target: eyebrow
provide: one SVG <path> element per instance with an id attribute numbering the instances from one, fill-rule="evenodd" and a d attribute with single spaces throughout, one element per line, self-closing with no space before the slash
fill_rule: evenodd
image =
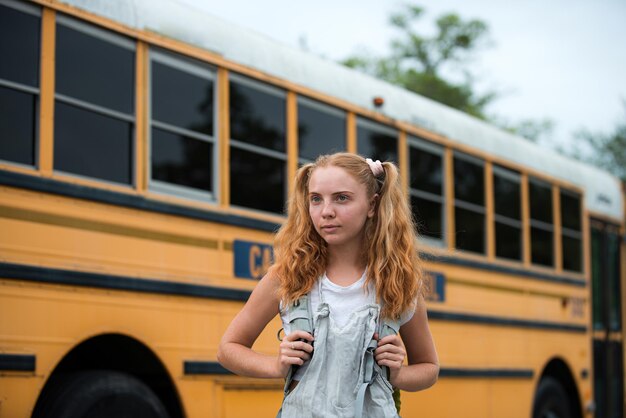
<path id="1" fill-rule="evenodd" d="M 331 193 L 332 195 L 345 194 L 349 194 L 354 195 L 355 193 L 351 191 L 345 190 L 347 191 L 339 191 Z M 320 193 L 315 191 L 311 191 L 310 193 L 309 191 L 309 196 L 318 194 L 322 194 Z"/>

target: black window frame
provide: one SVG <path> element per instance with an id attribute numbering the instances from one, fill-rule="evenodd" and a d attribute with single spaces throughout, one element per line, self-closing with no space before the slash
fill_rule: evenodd
<path id="1" fill-rule="evenodd" d="M 561 235 L 559 238 L 561 241 L 561 268 L 565 271 L 577 273 L 582 273 L 584 270 L 584 258 L 582 226 L 583 222 L 582 194 L 576 192 L 565 188 L 560 188 L 559 191 L 560 200 L 561 226 Z M 571 198 L 574 198 L 578 200 L 578 206 L 579 214 L 578 225 L 579 229 L 577 230 L 565 226 L 563 222 L 563 214 L 564 210 L 563 199 L 563 195 L 567 195 Z M 576 240 L 578 241 L 579 259 L 579 268 L 574 270 L 565 268 L 565 253 L 563 244 L 565 237 Z"/>
<path id="2" fill-rule="evenodd" d="M 283 207 L 288 197 L 288 153 L 287 144 L 288 140 L 287 123 L 287 90 L 281 88 L 237 73 L 229 73 L 229 84 L 234 83 L 243 85 L 249 88 L 258 90 L 267 94 L 273 95 L 284 100 L 285 104 L 284 113 L 285 111 L 284 144 L 284 152 L 279 151 L 256 145 L 234 138 L 231 129 L 229 141 L 229 148 L 233 148 L 244 152 L 253 153 L 264 157 L 282 161 L 284 168 L 283 176 L 284 180 L 282 194 Z M 275 215 L 284 215 L 283 211 L 279 212 L 269 211 L 253 207 L 237 205 L 232 203 L 232 191 L 230 206 L 237 208 Z M 233 89 L 230 89 L 231 94 Z M 227 187 L 232 187 L 232 184 Z"/>
<path id="3" fill-rule="evenodd" d="M 446 185 L 447 161 L 445 155 L 446 151 L 444 147 L 418 137 L 411 135 L 407 135 L 408 157 L 408 162 L 409 180 L 411 177 L 411 149 L 414 148 L 440 157 L 442 174 L 440 196 L 431 192 L 413 188 L 410 181 L 408 185 L 410 198 L 418 198 L 441 205 L 441 238 L 437 238 L 420 234 L 419 237 L 425 244 L 442 248 L 446 247 L 447 243 L 448 230 L 449 224 L 446 217 Z"/>
<path id="4" fill-rule="evenodd" d="M 493 212 L 494 239 L 495 247 L 494 255 L 497 259 L 520 263 L 524 261 L 523 226 L 523 221 L 522 208 L 523 204 L 522 191 L 522 177 L 521 173 L 499 165 L 492 164 L 492 174 L 494 186 L 492 190 L 494 203 Z M 496 191 L 495 187 L 496 175 L 506 180 L 517 183 L 519 190 L 519 219 L 515 219 L 509 216 L 497 213 L 496 202 L 497 196 L 495 195 Z M 520 251 L 519 258 L 511 258 L 498 255 L 497 229 L 499 223 L 511 228 L 516 228 L 519 232 L 520 241 L 519 244 Z"/>
<path id="5" fill-rule="evenodd" d="M 298 95 L 296 104 L 298 109 L 298 132 L 299 133 L 300 119 L 300 106 L 303 106 L 311 108 L 319 112 L 325 113 L 329 115 L 342 118 L 344 123 L 343 144 L 342 149 L 328 152 L 342 152 L 347 150 L 347 124 L 348 112 L 342 109 L 319 101 L 305 96 Z M 301 141 L 300 135 L 298 133 L 298 161 L 299 165 L 303 165 L 314 161 L 302 156 L 300 147 Z"/>
<path id="6" fill-rule="evenodd" d="M 37 78 L 37 86 L 31 86 L 15 81 L 0 78 L 0 87 L 26 94 L 33 96 L 35 103 L 35 109 L 33 117 L 33 129 L 34 133 L 33 138 L 33 163 L 32 165 L 10 160 L 0 158 L 0 163 L 29 170 L 37 170 L 39 165 L 40 119 L 41 72 L 42 28 L 42 8 L 33 4 L 29 4 L 13 0 L 2 0 L 0 4 L 5 7 L 10 8 L 23 13 L 32 15 L 39 18 L 39 38 Z"/>
<path id="7" fill-rule="evenodd" d="M 529 176 L 528 179 L 528 195 L 530 212 L 529 210 L 529 232 L 530 264 L 533 266 L 543 268 L 555 268 L 556 264 L 555 243 L 555 230 L 554 207 L 555 204 L 552 192 L 553 188 L 553 185 L 547 181 L 537 178 Z M 552 223 L 551 224 L 544 221 L 533 218 L 532 207 L 532 194 L 531 185 L 534 184 L 539 187 L 544 187 L 549 189 L 550 203 L 550 215 Z M 552 236 L 550 249 L 551 253 L 551 264 L 546 264 L 535 262 L 533 260 L 533 229 L 537 229 L 545 233 L 549 233 Z"/>
<path id="8" fill-rule="evenodd" d="M 148 190 L 159 193 L 195 200 L 213 203 L 218 203 L 220 194 L 219 169 L 219 134 L 217 69 L 209 64 L 151 46 L 148 53 L 148 116 L 147 135 L 148 139 L 147 156 Z M 190 73 L 195 76 L 209 78 L 213 83 L 213 130 L 212 135 L 202 133 L 154 119 L 152 113 L 153 102 L 152 87 L 152 65 L 153 61 L 177 70 Z M 213 154 L 211 164 L 212 191 L 201 191 L 200 189 L 153 179 L 152 174 L 152 136 L 153 128 L 172 134 L 209 143 L 213 148 Z"/>
<path id="9" fill-rule="evenodd" d="M 386 160 L 379 156 L 371 155 L 366 155 L 363 150 L 359 149 L 359 140 L 358 131 L 360 127 L 386 135 L 393 138 L 395 142 L 395 160 L 390 160 L 399 166 L 399 153 L 400 149 L 399 140 L 399 131 L 386 124 L 361 116 L 357 116 L 356 121 L 356 130 L 357 136 L 356 140 L 357 148 L 357 152 L 364 157 L 369 158 L 383 162 Z"/>
<path id="10" fill-rule="evenodd" d="M 455 240 L 455 249 L 461 251 L 482 256 L 487 256 L 488 243 L 487 240 L 487 210 L 486 199 L 487 199 L 485 186 L 486 166 L 486 161 L 478 157 L 455 150 L 453 153 L 452 163 L 454 168 L 454 162 L 459 159 L 472 164 L 482 166 L 483 175 L 482 179 L 483 183 L 483 201 L 482 206 L 476 203 L 463 201 L 458 199 L 456 193 L 456 178 L 457 174 L 456 169 L 453 169 L 453 177 L 452 182 L 453 186 L 454 203 L 453 207 L 455 219 L 455 236 L 459 236 L 459 227 L 458 220 L 456 216 L 456 210 L 459 209 L 470 212 L 475 215 L 481 215 L 483 218 L 483 248 L 481 252 L 475 251 L 468 249 L 458 247 L 458 240 Z"/>
<path id="11" fill-rule="evenodd" d="M 110 109 L 101 105 L 90 103 L 81 99 L 74 98 L 57 92 L 56 85 L 54 95 L 54 105 L 58 102 L 89 112 L 130 124 L 131 134 L 130 138 L 129 169 L 130 179 L 129 183 L 123 183 L 101 178 L 61 170 L 56 167 L 53 160 L 53 171 L 62 175 L 91 181 L 134 189 L 137 182 L 136 164 L 137 148 L 137 125 L 136 104 L 138 99 L 136 95 L 136 56 L 137 52 L 136 41 L 131 38 L 124 36 L 110 30 L 101 28 L 93 24 L 82 21 L 67 15 L 57 14 L 55 24 L 55 30 L 60 25 L 113 44 L 133 52 L 134 59 L 133 63 L 132 86 L 133 90 L 132 114 L 126 114 L 118 110 Z"/>

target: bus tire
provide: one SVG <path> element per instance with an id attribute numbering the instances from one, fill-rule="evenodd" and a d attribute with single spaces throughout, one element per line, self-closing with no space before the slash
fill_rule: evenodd
<path id="1" fill-rule="evenodd" d="M 568 397 L 564 388 L 555 378 L 547 376 L 542 378 L 537 389 L 533 407 L 533 418 L 572 418 Z"/>
<path id="2" fill-rule="evenodd" d="M 129 418 L 133 417 L 152 418 L 168 418 L 169 416 L 166 409 L 160 400 L 147 385 L 132 375 L 115 371 L 84 371 L 70 374 L 57 383 L 39 409 L 42 418 L 62 417 L 67 418 L 105 418 L 112 417 Z"/>

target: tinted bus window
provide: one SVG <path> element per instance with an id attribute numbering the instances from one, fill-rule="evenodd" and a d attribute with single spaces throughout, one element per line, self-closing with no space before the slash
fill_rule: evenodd
<path id="1" fill-rule="evenodd" d="M 54 169 L 66 172 L 124 184 L 133 184 L 134 93 L 134 72 L 135 54 L 133 42 L 116 34 L 59 15 L 56 28 L 55 91 L 54 133 Z"/>
<path id="2" fill-rule="evenodd" d="M 40 41 L 40 9 L 29 5 L 18 3 L 19 9 L 6 5 L 0 5 L 0 160 L 8 161 L 33 166 L 35 162 L 36 123 L 38 110 Z"/>
<path id="3" fill-rule="evenodd" d="M 212 191 L 212 169 L 213 149 L 210 143 L 181 135 L 154 128 L 152 129 L 151 148 L 152 179 L 204 191 Z"/>
<path id="4" fill-rule="evenodd" d="M 31 12 L 25 11 L 31 9 L 30 7 L 18 10 L 5 5 L 0 5 L 0 50 L 0 79 L 33 87 L 39 87 L 40 30 L 41 20 L 39 16 L 39 10 L 33 7 Z"/>
<path id="5" fill-rule="evenodd" d="M 456 248 L 477 253 L 485 253 L 485 209 L 484 178 L 484 164 L 481 160 L 455 152 L 454 161 L 455 227 Z"/>
<path id="6" fill-rule="evenodd" d="M 397 132 L 390 128 L 382 124 L 371 121 L 360 117 L 357 121 L 357 152 L 363 156 L 374 160 L 398 162 L 398 145 Z"/>
<path id="7" fill-rule="evenodd" d="M 609 298 L 608 303 L 608 326 L 610 330 L 616 332 L 622 330 L 621 303 L 621 299 L 620 268 L 620 238 L 619 231 L 609 231 L 606 238 L 607 258 L 606 257 L 607 266 L 606 271 L 607 285 Z"/>
<path id="8" fill-rule="evenodd" d="M 230 186 L 231 204 L 276 213 L 282 213 L 286 196 L 286 139 L 285 135 L 286 105 L 286 95 L 284 91 L 240 76 L 232 76 L 230 83 L 230 120 L 231 128 L 230 157 L 231 179 Z"/>
<path id="9" fill-rule="evenodd" d="M 298 146 L 300 162 L 313 161 L 320 155 L 343 151 L 346 149 L 346 116 L 345 112 L 340 110 L 303 97 L 298 97 Z"/>
<path id="10" fill-rule="evenodd" d="M 562 254 L 562 269 L 567 270 L 579 272 L 582 271 L 582 234 L 581 225 L 582 221 L 581 216 L 581 199 L 579 194 L 565 190 L 560 190 L 560 206 L 561 222 L 562 226 L 561 230 Z"/>
<path id="11" fill-rule="evenodd" d="M 416 138 L 409 138 L 409 169 L 411 204 L 414 215 L 418 225 L 418 230 L 421 235 L 439 240 L 444 238 L 443 214 L 444 206 L 444 190 L 443 149 Z"/>
<path id="12" fill-rule="evenodd" d="M 151 99 L 151 137 L 150 146 L 151 188 L 188 197 L 213 198 L 214 187 L 215 151 L 216 146 L 214 117 L 215 111 L 214 72 L 210 67 L 201 62 L 183 57 L 151 50 L 150 71 Z"/>
<path id="13" fill-rule="evenodd" d="M 276 90 L 259 83 L 255 85 L 235 80 L 241 80 L 237 78 L 230 82 L 230 124 L 231 138 L 236 140 L 256 146 L 281 152 L 286 152 L 286 100 L 284 92 L 276 94 Z"/>
<path id="14" fill-rule="evenodd" d="M 35 161 L 35 149 L 37 102 L 37 96 L 32 94 L 0 86 L 0 159 L 28 165 L 34 165 Z"/>
<path id="15" fill-rule="evenodd" d="M 521 189 L 519 174 L 495 165 L 493 168 L 493 185 L 495 220 L 495 252 L 497 257 L 515 260 L 522 260 L 522 254 Z"/>
<path id="16" fill-rule="evenodd" d="M 55 88 L 57 93 L 83 101 L 128 114 L 133 114 L 134 99 L 134 67 L 135 55 L 133 50 L 122 46 L 117 43 L 115 38 L 106 39 L 91 31 L 94 28 L 70 27 L 58 23 L 56 35 L 56 57 Z"/>
<path id="17" fill-rule="evenodd" d="M 132 127 L 130 123 L 59 102 L 55 109 L 55 146 L 54 155 L 55 167 L 60 170 L 120 183 L 131 184 Z"/>
<path id="18" fill-rule="evenodd" d="M 554 266 L 553 230 L 552 199 L 552 189 L 550 185 L 539 180 L 535 179 L 529 179 L 530 214 L 531 234 L 531 263 L 540 265 L 549 266 Z"/>

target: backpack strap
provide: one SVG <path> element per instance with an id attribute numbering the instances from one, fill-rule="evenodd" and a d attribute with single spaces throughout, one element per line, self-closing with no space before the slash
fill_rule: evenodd
<path id="1" fill-rule="evenodd" d="M 364 360 L 364 370 L 363 379 L 358 390 L 355 405 L 355 418 L 362 418 L 365 399 L 365 394 L 367 389 L 373 382 L 376 376 L 379 372 L 383 378 L 388 382 L 390 387 L 389 378 L 389 372 L 388 367 L 384 366 L 382 368 L 375 362 L 374 352 L 378 345 L 378 341 L 372 338 L 366 350 Z M 400 320 L 395 320 L 383 319 L 379 321 L 377 329 L 379 340 L 389 335 L 393 335 L 398 334 L 400 326 Z M 396 403 L 394 397 L 394 403 Z"/>
<path id="2" fill-rule="evenodd" d="M 383 338 L 390 335 L 395 335 L 399 334 L 400 326 L 400 319 L 394 320 L 389 319 L 385 319 L 381 321 L 380 320 L 378 329 L 379 339 Z M 390 376 L 389 368 L 387 366 L 383 366 L 382 369 L 383 373 L 383 377 L 388 381 Z"/>
<path id="3" fill-rule="evenodd" d="M 292 304 L 287 307 L 287 322 L 289 323 L 291 332 L 298 331 L 298 330 L 307 332 L 313 335 L 313 318 L 311 306 L 310 296 L 309 292 L 301 297 Z M 299 366 L 293 364 L 289 369 L 286 379 L 284 389 L 285 396 L 286 395 L 293 379 L 293 376 Z"/>

